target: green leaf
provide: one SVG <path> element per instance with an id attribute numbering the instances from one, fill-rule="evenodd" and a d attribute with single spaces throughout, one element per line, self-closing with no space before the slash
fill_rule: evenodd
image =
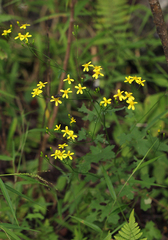
<path id="1" fill-rule="evenodd" d="M 8 93 L 9 92 L 4 91 L 0 89 L 0 94 L 7 96 L 5 97 L 16 98 L 16 96 Z M 1 98 L 4 100 L 4 97 Z"/>
<path id="2" fill-rule="evenodd" d="M 27 196 L 23 194 L 11 187 L 6 184 L 5 185 L 6 189 L 7 189 L 12 192 L 18 195 L 19 196 L 24 198 L 31 202 L 35 203 L 36 204 L 41 207 L 42 207 L 42 206 L 33 201 L 30 197 L 27 197 Z"/>
<path id="3" fill-rule="evenodd" d="M 16 240 L 21 240 L 14 232 L 5 227 L 1 225 L 0 226 L 0 227 L 4 232 L 12 237 Z"/>
<path id="4" fill-rule="evenodd" d="M 42 214 L 38 213 L 30 213 L 25 217 L 28 219 L 32 221 L 34 219 L 39 219 L 43 220 L 44 218 L 44 216 Z"/>
<path id="5" fill-rule="evenodd" d="M 34 20 L 34 24 L 37 23 L 38 23 L 49 20 L 50 19 L 54 19 L 56 17 L 68 17 L 68 13 L 53 13 L 55 14 L 51 14 L 47 16 L 42 17 L 35 21 Z"/>
<path id="6" fill-rule="evenodd" d="M 1 223 L 0 226 L 1 227 L 5 228 L 3 227 L 10 229 L 14 229 L 25 230 L 29 231 L 32 230 L 30 231 L 40 232 L 38 230 L 30 229 L 25 227 L 21 227 L 17 225 L 6 223 Z"/>
<path id="7" fill-rule="evenodd" d="M 98 226 L 94 224 L 89 222 L 77 217 L 71 216 L 71 218 L 73 218 L 80 222 L 80 223 L 84 224 L 89 227 L 96 231 L 97 232 L 102 233 L 102 231 Z"/>
<path id="8" fill-rule="evenodd" d="M 86 120 L 90 120 L 88 121 L 92 122 L 94 118 L 96 115 L 96 114 L 95 110 L 92 110 L 92 111 L 86 108 L 85 104 L 83 103 L 82 107 L 77 109 L 79 110 L 78 111 L 88 114 L 86 116 L 81 119 Z"/>
<path id="9" fill-rule="evenodd" d="M 12 161 L 13 159 L 14 158 L 4 155 L 0 155 L 0 160 L 7 161 Z"/>
<path id="10" fill-rule="evenodd" d="M 8 57 L 11 51 L 10 47 L 7 41 L 3 39 L 0 39 L 0 59 L 3 60 L 3 59 Z"/>
<path id="11" fill-rule="evenodd" d="M 5 185 L 0 177 L 0 187 L 5 198 L 11 210 L 13 216 L 17 224 L 18 225 L 19 225 L 17 219 L 15 215 L 15 212 L 12 205 L 8 192 Z"/>
<path id="12" fill-rule="evenodd" d="M 122 186 L 121 184 L 118 188 L 119 192 L 121 189 L 122 189 L 122 191 L 121 191 L 120 196 L 120 197 L 127 196 L 125 197 L 131 200 L 134 199 L 134 193 L 132 190 L 131 178 L 129 184 L 124 187 L 124 189 L 121 188 L 123 187 Z"/>
<path id="13" fill-rule="evenodd" d="M 103 240 L 111 240 L 111 237 L 112 233 L 111 235 L 110 230 L 107 235 Z"/>
<path id="14" fill-rule="evenodd" d="M 147 211 L 150 207 L 151 209 L 151 205 L 152 199 L 148 197 L 141 197 L 141 204 L 140 205 L 142 210 L 145 211 Z"/>
<path id="15" fill-rule="evenodd" d="M 86 136 L 87 138 L 86 133 L 87 135 L 86 129 L 82 128 L 80 128 L 82 129 L 78 131 L 78 141 L 85 140 L 86 140 Z"/>
<path id="16" fill-rule="evenodd" d="M 13 19 L 18 19 L 18 16 L 6 14 L 0 14 L 0 23 L 12 20 Z"/>
<path id="17" fill-rule="evenodd" d="M 139 240 L 141 239 L 140 238 L 142 234 L 142 232 L 140 232 L 140 227 L 139 229 L 138 223 L 135 222 L 134 211 L 134 209 L 133 209 L 130 215 L 129 219 L 129 223 L 125 223 L 124 225 L 119 232 L 119 234 L 113 237 L 117 240 Z M 147 240 L 147 238 L 143 239 L 140 240 L 142 240 Z"/>
<path id="18" fill-rule="evenodd" d="M 159 159 L 160 157 L 164 155 L 160 155 L 160 156 L 158 156 L 143 163 L 139 166 L 139 170 L 144 167 Z"/>
<path id="19" fill-rule="evenodd" d="M 86 154 L 83 162 L 79 164 L 79 171 L 83 173 L 85 173 L 89 171 L 91 166 L 89 165 L 93 162 L 94 162 L 98 163 L 100 160 L 104 161 L 109 160 L 115 157 L 115 153 L 111 150 L 114 148 L 114 145 L 112 145 L 101 149 L 99 146 L 91 146 L 90 149 L 91 149 L 91 153 Z"/>
<path id="20" fill-rule="evenodd" d="M 34 128 L 30 130 L 29 129 L 28 133 L 37 132 L 46 132 L 46 129 L 42 128 Z"/>
<path id="21" fill-rule="evenodd" d="M 13 138 L 14 133 L 15 133 L 18 121 L 17 117 L 14 117 L 12 122 L 11 122 L 8 134 L 7 143 L 7 150 L 11 144 L 12 146 L 12 141 L 11 141 Z"/>
<path id="22" fill-rule="evenodd" d="M 107 185 L 112 198 L 114 199 L 112 200 L 116 200 L 117 199 L 115 191 L 109 176 L 108 176 L 106 171 L 102 165 L 103 172 L 105 179 Z"/>
<path id="23" fill-rule="evenodd" d="M 151 221 L 149 221 L 148 223 L 147 221 L 144 231 L 145 237 L 146 235 L 148 239 L 155 239 L 159 240 L 162 239 L 162 235 L 155 225 L 155 223 Z"/>

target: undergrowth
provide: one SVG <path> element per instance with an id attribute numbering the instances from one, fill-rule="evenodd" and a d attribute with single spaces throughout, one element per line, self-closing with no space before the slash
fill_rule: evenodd
<path id="1" fill-rule="evenodd" d="M 161 239 L 166 232 L 167 220 L 167 186 L 168 182 L 167 145 L 167 73 L 165 69 L 165 60 L 163 54 L 158 54 L 161 48 L 160 40 L 155 37 L 155 29 L 145 33 L 146 26 L 150 25 L 151 11 L 143 5 L 128 5 L 126 0 L 84 1 L 63 1 L 59 4 L 55 0 L 45 1 L 20 1 L 3 3 L 3 13 L 0 18 L 1 26 L 0 53 L 0 100 L 1 128 L 0 183 L 1 194 L 0 239 L 64 239 L 79 240 L 100 239 L 108 240 Z M 139 29 L 134 30 L 134 20 L 138 20 Z"/>

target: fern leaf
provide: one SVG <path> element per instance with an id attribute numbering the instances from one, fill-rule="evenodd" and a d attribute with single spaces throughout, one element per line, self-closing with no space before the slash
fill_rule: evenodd
<path id="1" fill-rule="evenodd" d="M 130 215 L 129 219 L 129 223 L 126 223 L 121 229 L 121 231 L 119 231 L 118 235 L 117 235 L 113 237 L 117 240 L 147 240 L 147 238 L 140 239 L 140 238 L 142 234 L 142 233 L 138 225 L 139 224 L 135 222 L 134 211 L 134 209 L 133 209 Z"/>

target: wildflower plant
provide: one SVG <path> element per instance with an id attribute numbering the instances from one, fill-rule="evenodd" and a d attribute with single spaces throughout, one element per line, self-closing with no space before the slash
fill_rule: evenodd
<path id="1" fill-rule="evenodd" d="M 93 101 L 91 94 L 91 90 L 85 85 L 86 81 L 85 78 L 81 78 L 81 82 L 70 77 L 70 73 L 63 81 L 68 83 L 69 87 L 65 89 L 61 89 L 59 92 L 63 94 L 59 96 L 51 96 L 50 102 L 55 102 L 55 107 L 59 108 L 59 105 L 71 100 L 71 96 L 76 96 L 77 99 L 79 95 L 85 95 L 85 99 L 90 99 L 92 110 L 89 110 L 83 103 L 81 108 L 78 109 L 81 113 L 88 114 L 81 119 L 93 122 L 95 126 L 99 123 L 104 131 L 104 134 L 95 134 L 96 132 L 94 126 L 88 133 L 84 128 L 76 132 L 76 119 L 70 114 L 66 117 L 69 118 L 69 125 L 66 125 L 62 122 L 55 125 L 54 134 L 57 139 L 61 140 L 60 144 L 56 145 L 54 150 L 51 148 L 50 158 L 63 163 L 75 173 L 86 175 L 85 182 L 92 180 L 96 182 L 96 178 L 100 179 L 100 176 L 93 175 L 90 171 L 92 162 L 98 164 L 101 170 L 101 176 L 104 176 L 105 182 L 109 190 L 111 197 L 111 201 L 103 195 L 107 202 L 107 206 L 103 208 L 101 212 L 109 210 L 112 218 L 108 214 L 106 221 L 103 216 L 102 218 L 108 226 L 112 223 L 115 224 L 118 222 L 119 218 L 118 214 L 113 212 L 110 206 L 112 201 L 112 208 L 117 206 L 118 198 L 123 196 L 124 192 L 123 189 L 129 192 L 134 184 L 134 180 L 130 182 L 130 186 L 127 186 L 128 180 L 132 177 L 144 160 L 148 153 L 154 146 L 155 142 L 150 146 L 144 157 L 141 161 L 137 161 L 137 165 L 131 175 L 126 181 L 124 185 L 119 185 L 115 190 L 110 178 L 106 171 L 111 165 L 116 173 L 116 176 L 120 177 L 117 172 L 120 164 L 121 159 L 119 157 L 117 163 L 117 155 L 114 151 L 114 145 L 111 145 L 109 137 L 108 127 L 106 119 L 110 113 L 120 110 L 126 110 L 132 112 L 136 111 L 137 102 L 133 92 L 124 90 L 124 85 L 128 88 L 127 84 L 135 84 L 138 86 L 144 86 L 146 80 L 142 80 L 141 77 L 129 76 L 123 79 L 123 89 L 117 89 L 116 95 L 113 90 L 110 97 L 102 96 L 99 88 L 95 88 L 96 97 Z M 94 66 L 90 60 L 89 62 L 82 65 L 84 74 L 86 71 L 89 75 L 93 82 L 98 78 L 104 76 L 103 69 L 101 66 Z M 86 153 L 83 157 L 77 158 L 75 151 L 75 146 L 79 146 L 83 140 L 86 142 L 92 142 L 96 145 L 90 146 L 90 152 Z M 90 226 L 89 218 L 92 214 L 88 212 L 88 215 L 85 220 L 77 217 L 73 217 L 78 221 L 83 222 Z M 91 211 L 96 208 L 96 213 L 100 207 L 90 203 L 91 204 L 89 208 Z M 123 212 L 121 205 L 119 203 L 119 211 Z M 139 231 L 137 227 L 136 232 L 137 236 L 140 236 Z M 71 165 L 76 162 L 76 168 L 74 169 Z M 71 198 L 68 199 L 67 195 L 65 197 L 66 201 L 71 201 Z M 129 200 L 133 198 L 133 194 L 130 194 Z M 103 167 L 102 162 L 105 162 L 107 166 Z M 96 230 L 98 226 L 92 225 Z M 132 229 L 128 234 L 132 235 Z M 98 219 L 98 215 L 96 215 L 95 220 Z M 120 238 L 115 235 L 116 240 Z M 101 196 L 100 191 L 97 196 Z M 118 234 L 122 235 L 121 230 Z M 71 187 L 68 193 L 70 195 Z M 99 183 L 96 190 L 98 190 Z M 121 149 L 118 151 L 122 151 L 122 147 Z M 50 163 L 49 157 L 48 162 Z M 133 217 L 132 215 L 131 222 Z"/>
<path id="2" fill-rule="evenodd" d="M 139 104 L 136 102 L 132 92 L 122 91 L 118 88 L 117 94 L 113 95 L 114 101 L 112 98 L 100 97 L 100 101 L 99 99 L 95 101 L 95 105 L 92 101 L 93 108 L 97 119 L 99 119 L 104 129 L 106 129 L 106 123 L 105 118 L 102 119 L 101 115 L 103 114 L 105 116 L 108 112 L 113 110 L 115 104 L 112 102 L 119 100 L 119 102 L 124 102 L 128 104 L 128 109 L 136 110 L 134 104 Z M 81 136 L 78 141 L 78 136 L 72 129 L 69 129 L 72 125 L 76 123 L 76 119 L 69 114 L 68 116 L 70 120 L 69 125 L 63 129 L 61 128 L 62 124 L 56 125 L 54 131 L 62 134 L 62 139 L 65 139 L 67 141 L 59 145 L 55 148 L 57 148 L 51 155 L 54 159 L 58 159 L 64 162 L 66 158 L 67 159 L 73 160 L 75 153 L 65 149 L 69 147 L 68 141 L 72 141 L 74 144 L 81 139 Z M 81 82 L 76 83 L 74 79 L 70 77 L 70 73 L 63 81 L 68 83 L 69 87 L 66 89 L 60 89 L 60 93 L 62 93 L 62 95 L 51 96 L 50 103 L 55 102 L 55 106 L 58 107 L 59 105 L 64 103 L 64 99 L 69 99 L 69 94 L 73 94 L 73 90 L 77 89 L 76 95 L 83 95 L 84 91 L 90 99 L 90 91 L 85 85 L 84 87 L 85 82 L 81 77 Z M 86 63 L 82 65 L 83 69 L 83 72 L 90 72 L 92 69 L 92 75 L 93 81 L 99 77 L 105 75 L 101 72 L 103 67 L 99 66 L 94 66 L 91 62 Z M 37 84 L 37 88 L 33 89 L 32 96 L 33 97 L 37 96 L 43 93 L 43 88 L 46 86 L 47 82 L 41 82 L 41 81 Z M 136 77 L 128 76 L 124 82 L 131 84 L 135 81 L 138 84 L 143 86 L 145 81 L 144 79 L 142 82 L 141 77 Z M 107 133 L 107 129 L 106 131 L 106 140 L 103 140 L 107 143 L 109 143 L 109 139 Z M 97 88 L 96 91 L 99 95 L 99 91 Z M 75 85 L 73 89 L 72 87 L 73 83 Z M 83 111 L 83 108 L 80 109 Z M 52 148 L 51 149 L 53 152 Z"/>
<path id="3" fill-rule="evenodd" d="M 14 41 L 15 40 L 19 39 L 22 43 L 23 40 L 27 45 L 29 40 L 28 38 L 32 37 L 31 33 L 30 35 L 29 32 L 25 32 L 26 28 L 31 25 L 26 23 L 26 24 L 19 25 L 21 24 L 19 23 L 21 22 L 17 21 L 17 24 L 22 32 L 18 32 L 18 35 L 14 37 Z M 11 35 L 13 28 L 12 24 L 11 26 L 10 24 L 10 29 L 6 30 L 3 30 L 2 36 L 6 36 L 5 37 L 9 36 L 10 33 Z"/>

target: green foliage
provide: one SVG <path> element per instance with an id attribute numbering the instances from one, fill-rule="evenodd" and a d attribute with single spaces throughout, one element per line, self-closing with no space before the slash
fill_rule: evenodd
<path id="1" fill-rule="evenodd" d="M 168 195 L 166 188 L 168 184 L 167 145 L 166 133 L 168 124 L 167 118 L 167 81 L 168 75 L 165 70 L 165 58 L 161 49 L 161 42 L 155 35 L 155 29 L 151 29 L 150 23 L 151 13 L 150 9 L 142 5 L 130 6 L 126 0 L 82 1 L 77 1 L 74 10 L 74 27 L 70 53 L 67 57 L 66 52 L 69 47 L 69 39 L 67 34 L 71 21 L 70 17 L 72 13 L 70 6 L 71 1 L 66 0 L 58 2 L 53 0 L 23 1 L 18 0 L 2 4 L 2 13 L 0 19 L 2 31 L 12 25 L 12 33 L 0 39 L 0 129 L 1 133 L 0 140 L 2 151 L 0 157 L 0 187 L 1 191 L 0 202 L 1 210 L 0 223 L 0 239 L 61 239 L 71 235 L 71 239 L 75 240 L 92 239 L 110 240 L 117 231 L 121 229 L 115 239 L 160 239 L 164 229 L 159 230 L 160 221 L 167 221 Z M 74 84 L 64 83 L 64 89 L 72 87 L 73 94 L 68 99 L 60 98 L 63 103 L 59 106 L 59 110 L 52 129 L 46 129 L 50 124 L 55 112 L 54 103 L 50 103 L 50 97 L 56 95 L 60 84 L 61 73 L 65 73 L 75 80 Z M 67 151 L 73 152 L 72 158 L 55 159 L 51 156 L 65 140 L 61 131 L 66 125 L 78 136 L 77 140 L 66 140 L 68 144 Z M 126 103 L 113 98 L 118 88 L 132 93 L 138 103 L 134 111 L 128 109 Z M 92 70 L 83 73 L 81 65 L 92 60 L 93 65 L 101 65 L 104 76 L 93 81 Z M 26 29 L 34 37 L 27 42 L 14 39 L 21 30 L 17 24 L 18 19 L 22 23 L 31 23 L 30 27 Z M 39 81 L 49 82 L 42 95 L 32 99 L 31 93 Z M 123 82 L 128 75 L 141 77 L 146 80 L 144 88 L 136 84 L 130 84 Z M 79 83 L 87 87 L 83 95 L 77 95 L 74 87 Z M 137 214 L 139 225 L 135 222 L 134 209 L 130 215 L 128 224 L 125 220 L 132 208 L 139 209 Z M 106 106 L 100 104 L 104 96 L 112 102 Z M 153 222 L 148 220 L 152 214 L 160 217 Z M 59 131 L 54 130 L 56 124 L 62 124 Z M 70 123 L 71 115 L 76 118 L 76 123 Z M 145 227 L 141 232 L 139 227 L 142 221 Z M 68 62 L 66 70 L 63 69 L 67 58 Z M 44 144 L 43 140 L 46 136 L 48 142 Z M 142 219 L 141 210 L 146 218 Z M 37 171 L 41 164 L 41 172 Z M 14 14 L 11 15 L 11 8 Z"/>
<path id="2" fill-rule="evenodd" d="M 145 228 L 143 230 L 144 235 L 148 238 L 146 239 L 155 239 L 159 240 L 163 237 L 162 236 L 160 232 L 156 227 L 154 223 L 155 222 L 149 221 L 151 222 L 147 222 Z"/>
<path id="3" fill-rule="evenodd" d="M 117 240 L 140 240 L 140 238 L 143 233 L 141 232 L 139 226 L 138 227 L 138 223 L 135 222 L 134 211 L 133 209 L 132 211 L 129 218 L 129 222 L 124 224 L 124 225 L 119 232 L 118 237 L 117 235 L 113 237 Z M 143 239 L 141 237 L 141 240 L 148 240 L 146 239 L 148 238 L 143 238 Z"/>

